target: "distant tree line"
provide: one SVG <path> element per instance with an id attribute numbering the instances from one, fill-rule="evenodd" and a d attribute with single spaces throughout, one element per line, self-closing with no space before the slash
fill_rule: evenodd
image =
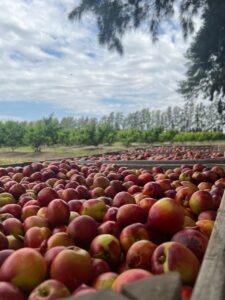
<path id="1" fill-rule="evenodd" d="M 112 144 L 115 142 L 122 142 L 125 146 L 135 142 L 145 143 L 164 142 L 176 142 L 214 140 L 225 139 L 225 134 L 222 133 L 224 121 L 224 115 L 219 112 L 217 103 L 213 102 L 209 105 L 189 101 L 182 107 L 177 106 L 173 107 L 169 107 L 165 110 L 154 110 L 144 109 L 125 115 L 122 113 L 112 113 L 99 119 L 85 117 L 77 118 L 70 116 L 59 120 L 52 115 L 46 118 L 33 122 L 21 122 L 9 120 L 0 122 L 0 147 L 9 147 L 13 150 L 21 146 L 30 146 L 36 151 L 40 151 L 43 145 L 51 146 L 60 145 L 72 146 L 73 145 L 87 145 Z"/>

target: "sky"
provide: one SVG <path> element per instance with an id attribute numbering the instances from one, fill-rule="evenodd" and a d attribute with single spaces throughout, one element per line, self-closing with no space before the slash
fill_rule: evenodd
<path id="1" fill-rule="evenodd" d="M 0 119 L 30 120 L 35 120 L 48 116 L 52 113 L 59 118 L 67 116 L 89 116 L 98 118 L 111 112 L 122 112 L 126 114 L 143 108 L 156 109 L 164 109 L 169 106 L 182 105 L 185 101 L 176 91 L 178 81 L 184 78 L 186 67 L 186 60 L 184 55 L 191 41 L 185 42 L 176 23 L 164 23 L 159 41 L 153 44 L 148 33 L 143 31 L 129 32 L 123 39 L 124 53 L 123 57 L 115 52 L 110 52 L 105 48 L 98 45 L 97 30 L 92 16 L 88 16 L 80 23 L 68 21 L 68 14 L 78 1 L 71 0 L 0 0 Z"/>

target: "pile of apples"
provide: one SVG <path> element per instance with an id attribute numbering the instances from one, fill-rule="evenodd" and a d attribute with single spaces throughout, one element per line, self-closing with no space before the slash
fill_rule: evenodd
<path id="1" fill-rule="evenodd" d="M 102 154 L 101 157 L 96 156 L 92 155 L 93 156 L 87 156 L 82 159 L 89 160 L 120 160 L 126 161 L 129 160 L 170 160 L 183 160 L 202 159 L 206 159 L 224 157 L 224 154 L 218 151 L 216 151 L 214 147 L 210 146 L 202 148 L 194 148 L 190 146 L 156 146 L 141 149 L 140 148 L 133 150 L 129 150 L 126 152 L 119 154 Z M 79 158 L 76 159 L 79 160 Z"/>
<path id="2" fill-rule="evenodd" d="M 143 278 L 176 270 L 180 274 L 183 286 L 182 293 L 183 300 L 189 299 L 205 253 L 225 187 L 225 170 L 219 166 L 208 168 L 198 163 L 193 166 L 185 165 L 172 169 L 164 170 L 160 167 L 134 170 L 112 164 L 103 164 L 99 161 L 94 164 L 80 166 L 73 160 L 64 160 L 57 162 L 33 163 L 24 167 L 14 167 L 0 168 L 0 300 L 50 300 L 62 298 L 72 295 L 80 295 L 107 288 L 120 292 L 123 285 Z"/>

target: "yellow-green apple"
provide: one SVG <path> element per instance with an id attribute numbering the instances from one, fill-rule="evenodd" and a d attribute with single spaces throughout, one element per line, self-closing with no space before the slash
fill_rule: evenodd
<path id="1" fill-rule="evenodd" d="M 56 226 L 65 225 L 68 223 L 70 215 L 70 212 L 68 204 L 64 201 L 60 199 L 54 199 L 48 204 L 47 211 L 47 218 L 50 225 L 54 227 Z"/>
<path id="2" fill-rule="evenodd" d="M 86 215 L 90 216 L 96 220 L 97 222 L 101 222 L 105 213 L 107 209 L 105 202 L 99 199 L 92 199 L 85 201 L 82 205 L 80 212 L 81 215 Z"/>
<path id="3" fill-rule="evenodd" d="M 117 277 L 114 282 L 112 286 L 112 289 L 117 292 L 121 292 L 122 288 L 123 285 L 126 284 L 130 283 L 146 278 L 150 277 L 153 275 L 150 272 L 142 269 L 138 269 L 138 268 L 136 269 L 131 269 L 124 272 Z"/>
<path id="4" fill-rule="evenodd" d="M 86 248 L 90 246 L 91 241 L 96 237 L 98 233 L 97 228 L 97 223 L 93 218 L 89 216 L 83 215 L 84 216 L 79 216 L 70 222 L 67 228 L 67 231 L 74 241 L 76 245 Z"/>
<path id="5" fill-rule="evenodd" d="M 6 220 L 1 224 L 3 224 L 4 232 L 6 235 L 22 235 L 22 237 L 24 233 L 23 226 L 23 225 L 21 221 L 15 218 L 10 218 Z"/>
<path id="6" fill-rule="evenodd" d="M 109 265 L 113 267 L 118 266 L 121 260 L 121 249 L 119 240 L 114 236 L 109 234 L 101 234 L 94 238 L 90 246 L 90 253 L 93 258 L 99 258 L 105 260 Z"/>
<path id="7" fill-rule="evenodd" d="M 16 202 L 15 199 L 12 194 L 5 192 L 4 192 L 0 194 L 0 207 L 2 207 L 6 205 L 7 204 L 12 204 Z"/>
<path id="8" fill-rule="evenodd" d="M 139 206 L 136 204 L 126 204 L 122 206 L 120 206 L 116 216 L 117 223 L 118 223 L 120 227 L 125 227 L 134 223 L 145 223 L 147 215 L 144 209 Z"/>
<path id="9" fill-rule="evenodd" d="M 189 205 L 191 209 L 195 214 L 199 215 L 201 212 L 209 210 L 212 210 L 214 205 L 213 202 L 212 196 L 209 192 L 205 191 L 195 191 L 197 192 L 193 193 L 189 201 Z"/>
<path id="10" fill-rule="evenodd" d="M 128 268 L 137 268 L 144 269 L 150 271 L 151 271 L 151 258 L 155 249 L 158 246 L 150 241 L 145 240 L 141 240 L 136 242 L 129 248 L 129 249 L 126 256 L 126 264 Z"/>
<path id="11" fill-rule="evenodd" d="M 169 198 L 163 198 L 159 200 L 150 208 L 148 215 L 147 227 L 153 230 L 167 234 L 173 234 L 177 232 L 183 228 L 184 222 L 185 213 L 183 208 L 174 201 L 176 200 Z"/>
<path id="12" fill-rule="evenodd" d="M 113 200 L 113 206 L 118 207 L 119 207 L 125 204 L 134 204 L 135 202 L 134 197 L 129 193 L 124 191 L 120 191 L 122 192 L 117 193 Z"/>
<path id="13" fill-rule="evenodd" d="M 131 246 L 131 245 L 140 240 L 149 240 L 149 235 L 144 225 L 140 223 L 135 223 L 125 227 L 121 232 L 120 237 L 119 236 L 120 243 L 124 251 L 126 253 Z"/>
<path id="14" fill-rule="evenodd" d="M 142 193 L 148 196 L 149 197 L 155 198 L 157 199 L 161 197 L 163 193 L 163 191 L 160 185 L 157 183 L 153 181 L 154 182 L 149 182 L 145 184 L 143 188 Z"/>
<path id="15" fill-rule="evenodd" d="M 187 228 L 178 232 L 172 237 L 171 241 L 179 242 L 185 246 L 193 252 L 199 260 L 201 262 L 204 256 L 208 243 L 208 237 L 199 231 L 194 228 Z"/>
<path id="16" fill-rule="evenodd" d="M 59 198 L 58 195 L 58 194 L 54 189 L 50 187 L 48 187 L 41 189 L 38 193 L 37 198 L 38 202 L 41 207 L 44 206 L 48 206 L 49 203 L 53 200 Z"/>
<path id="17" fill-rule="evenodd" d="M 67 233 L 65 232 L 59 232 L 54 234 L 48 239 L 47 244 L 47 248 L 49 249 L 58 246 L 75 246 L 73 238 Z"/>
<path id="18" fill-rule="evenodd" d="M 52 300 L 67 297 L 71 295 L 69 290 L 68 289 L 64 284 L 59 281 L 52 279 L 50 279 L 43 282 L 34 289 L 30 294 L 28 298 L 28 300 Z"/>
<path id="19" fill-rule="evenodd" d="M 25 247 L 35 248 L 39 248 L 43 242 L 43 241 L 48 239 L 51 235 L 51 232 L 49 228 L 43 227 L 32 227 L 26 231 L 24 238 L 24 243 Z"/>
<path id="20" fill-rule="evenodd" d="M 19 236 L 9 235 L 7 236 L 8 244 L 8 248 L 10 249 L 17 250 L 24 247 L 23 237 L 18 235 Z"/>
<path id="21" fill-rule="evenodd" d="M 112 288 L 112 286 L 114 282 L 118 276 L 118 274 L 113 272 L 106 272 L 104 273 L 99 275 L 94 281 L 92 285 L 95 289 L 99 290 L 108 289 Z"/>
<path id="22" fill-rule="evenodd" d="M 25 298 L 23 294 L 20 289 L 19 289 L 14 285 L 8 282 L 0 282 L 0 299 L 3 300 L 24 300 Z"/>
<path id="23" fill-rule="evenodd" d="M 193 252 L 186 247 L 181 244 L 177 242 L 167 242 L 158 246 L 154 252 L 151 261 L 151 269 L 154 274 L 166 273 L 171 271 L 175 271 L 180 273 L 181 279 L 183 284 L 188 284 L 193 285 L 195 281 L 199 271 L 200 265 L 199 261 Z"/>
<path id="24" fill-rule="evenodd" d="M 88 283 L 91 277 L 91 258 L 89 254 L 86 250 L 77 247 L 73 247 L 73 249 L 69 249 L 63 250 L 56 255 L 51 264 L 50 271 L 50 277 L 57 280 L 61 282 L 67 286 L 71 292 L 75 290 L 81 283 Z"/>
<path id="25" fill-rule="evenodd" d="M 34 288 L 44 280 L 47 274 L 47 265 L 42 255 L 35 250 L 30 248 L 24 248 L 16 251 L 9 256 L 5 261 L 1 267 L 0 272 L 0 281 L 5 281 L 9 282 L 13 284 L 19 288 L 25 291 L 30 291 Z"/>

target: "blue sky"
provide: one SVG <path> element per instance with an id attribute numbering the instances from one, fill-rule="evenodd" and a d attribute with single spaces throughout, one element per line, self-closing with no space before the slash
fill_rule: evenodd
<path id="1" fill-rule="evenodd" d="M 168 22 L 164 24 L 159 42 L 153 45 L 147 32 L 131 32 L 125 36 L 123 41 L 125 53 L 122 57 L 99 46 L 97 40 L 95 23 L 92 16 L 88 16 L 79 24 L 70 22 L 67 17 L 68 13 L 73 9 L 76 0 L 12 0 L 0 0 L 0 7 L 0 119 L 34 120 L 53 114 L 60 119 L 64 116 L 93 116 L 100 117 L 113 111 L 127 113 L 147 107 L 151 109 L 163 109 L 170 105 L 182 105 L 184 100 L 176 93 L 177 81 L 183 78 L 185 70 L 185 62 L 184 54 L 190 42 L 185 43 L 176 22 L 174 23 Z"/>

